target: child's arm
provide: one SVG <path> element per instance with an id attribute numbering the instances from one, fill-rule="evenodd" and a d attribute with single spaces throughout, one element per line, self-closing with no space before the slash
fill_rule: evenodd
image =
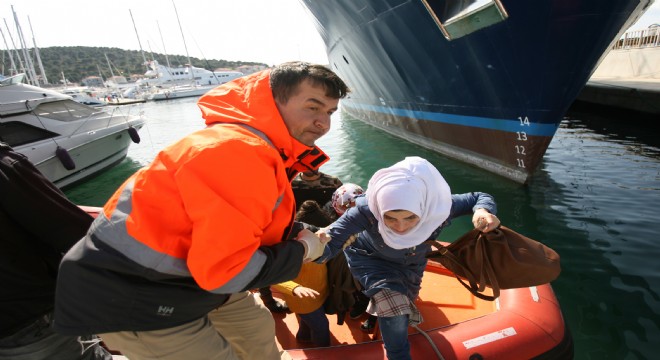
<path id="1" fill-rule="evenodd" d="M 479 192 L 473 192 L 462 194 L 452 194 L 452 205 L 450 219 L 458 216 L 471 214 L 474 226 L 485 232 L 493 230 L 499 226 L 500 222 L 496 215 L 497 207 L 494 199 L 490 194 Z"/>
<path id="2" fill-rule="evenodd" d="M 321 257 L 316 260 L 317 263 L 324 263 L 338 254 L 347 246 L 347 242 L 351 242 L 355 240 L 355 235 L 367 229 L 371 224 L 367 216 L 360 211 L 358 206 L 349 209 L 338 219 L 329 226 L 318 231 L 317 235 L 321 237 L 323 241 L 327 241 L 324 253 Z"/>
<path id="3" fill-rule="evenodd" d="M 294 281 L 287 281 L 285 282 L 271 285 L 271 287 L 284 294 L 291 295 L 295 295 L 294 290 L 298 287 L 300 287 L 300 284 L 299 284 Z"/>

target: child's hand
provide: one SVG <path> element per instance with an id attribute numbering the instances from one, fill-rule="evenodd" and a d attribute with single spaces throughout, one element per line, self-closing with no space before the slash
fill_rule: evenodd
<path id="1" fill-rule="evenodd" d="M 490 213 L 486 209 L 480 208 L 474 212 L 472 220 L 473 224 L 475 228 L 480 230 L 485 233 L 493 230 L 497 228 L 500 224 L 500 220 L 495 215 Z"/>
<path id="2" fill-rule="evenodd" d="M 319 229 L 315 234 L 320 238 L 321 243 L 326 244 L 331 240 L 330 236 L 327 233 L 329 228 L 327 227 Z"/>
<path id="3" fill-rule="evenodd" d="M 316 298 L 319 294 L 318 292 L 312 289 L 302 286 L 298 286 L 293 289 L 293 294 L 298 297 L 301 298 L 308 297 L 312 298 Z"/>

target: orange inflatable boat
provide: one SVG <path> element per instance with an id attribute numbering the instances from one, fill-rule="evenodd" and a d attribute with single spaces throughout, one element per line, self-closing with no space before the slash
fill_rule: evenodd
<path id="1" fill-rule="evenodd" d="M 526 288 L 501 290 L 501 296 L 493 302 L 476 298 L 459 283 L 452 273 L 437 262 L 429 261 L 416 304 L 424 319 L 417 329 L 410 327 L 409 336 L 412 359 L 478 360 L 501 359 L 573 359 L 573 341 L 564 321 L 560 306 L 550 284 Z M 346 316 L 343 324 L 338 326 L 336 315 L 328 315 L 331 328 L 331 346 L 319 348 L 307 347 L 294 339 L 299 325 L 295 314 L 274 313 L 277 337 L 280 344 L 295 359 L 311 359 L 372 360 L 387 358 L 377 325 L 373 333 L 363 332 L 360 328 L 361 323 L 368 316 L 355 320 Z M 100 208 L 80 206 L 93 215 L 97 215 Z M 280 297 L 275 290 L 274 296 Z"/>
<path id="2" fill-rule="evenodd" d="M 430 261 L 427 266 L 419 297 L 415 302 L 424 319 L 418 330 L 410 327 L 409 336 L 412 359 L 471 359 L 573 359 L 573 345 L 572 338 L 565 324 L 559 304 L 549 284 L 527 288 L 502 290 L 499 298 L 492 302 L 481 300 L 475 297 L 460 284 L 451 272 L 438 263 Z M 336 315 L 328 315 L 331 327 L 331 346 L 323 348 L 307 348 L 296 342 L 295 335 L 298 329 L 298 323 L 294 314 L 276 314 L 277 337 L 280 343 L 294 359 L 319 359 L 366 360 L 386 358 L 382 340 L 377 327 L 372 335 L 360 331 L 360 323 L 366 318 L 355 320 L 346 317 L 344 325 L 337 325 Z"/>

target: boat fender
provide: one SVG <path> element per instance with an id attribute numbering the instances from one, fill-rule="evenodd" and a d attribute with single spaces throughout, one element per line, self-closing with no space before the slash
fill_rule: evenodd
<path id="1" fill-rule="evenodd" d="M 131 126 L 129 126 L 128 129 L 128 133 L 131 139 L 134 143 L 140 143 L 140 137 L 138 133 L 138 130 Z"/>
<path id="2" fill-rule="evenodd" d="M 59 146 L 58 145 L 55 153 L 57 157 L 65 168 L 65 169 L 69 170 L 73 170 L 76 166 L 74 161 L 70 155 L 67 150 Z"/>

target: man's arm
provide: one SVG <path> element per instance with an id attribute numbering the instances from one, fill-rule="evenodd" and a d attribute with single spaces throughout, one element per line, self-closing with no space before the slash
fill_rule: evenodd
<path id="1" fill-rule="evenodd" d="M 175 178 L 185 208 L 192 225 L 192 241 L 187 259 L 188 268 L 199 285 L 208 291 L 216 293 L 234 293 L 242 290 L 261 287 L 293 279 L 298 274 L 306 248 L 297 241 L 279 241 L 284 237 L 291 218 L 289 206 L 293 207 L 292 198 L 285 194 L 289 184 L 280 165 L 279 153 L 259 139 L 242 139 L 238 136 L 229 136 L 220 146 L 198 147 L 196 155 L 177 168 Z"/>
<path id="2" fill-rule="evenodd" d="M 210 292 L 229 294 L 256 288 L 259 288 L 290 280 L 296 277 L 301 269 L 302 262 L 295 259 L 302 259 L 305 250 L 302 244 L 297 241 L 285 241 L 272 246 L 262 246 L 257 250 L 243 270 L 222 286 Z"/>

